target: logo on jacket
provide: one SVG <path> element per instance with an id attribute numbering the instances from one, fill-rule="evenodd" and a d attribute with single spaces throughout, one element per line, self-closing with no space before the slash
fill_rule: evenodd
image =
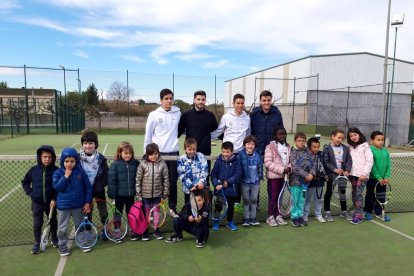
<path id="1" fill-rule="evenodd" d="M 159 118 L 158 121 L 161 125 L 163 123 L 163 119 L 161 118 Z"/>

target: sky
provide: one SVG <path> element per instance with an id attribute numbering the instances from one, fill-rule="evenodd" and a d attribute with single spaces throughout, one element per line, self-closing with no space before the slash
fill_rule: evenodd
<path id="1" fill-rule="evenodd" d="M 384 56 L 387 8 L 388 0 L 263 0 L 259 1 L 247 0 L 205 1 L 185 0 L 38 0 L 0 0 L 0 66 L 31 66 L 53 68 L 57 70 L 27 70 L 27 87 L 40 87 L 64 90 L 64 78 L 67 91 L 77 90 L 79 85 L 83 88 L 93 82 L 104 95 L 114 81 L 127 82 L 127 69 L 129 86 L 134 90 L 134 97 L 149 100 L 156 100 L 159 91 L 165 87 L 173 88 L 179 98 L 190 101 L 192 92 L 201 89 L 206 90 L 209 96 L 216 93 L 218 102 L 224 97 L 224 81 L 235 77 L 311 55 L 357 52 L 370 52 Z M 390 15 L 405 13 L 405 24 L 398 31 L 397 58 L 413 61 L 414 37 L 414 1 L 393 0 Z M 10 87 L 24 87 L 23 69 L 2 67 L 0 71 L 0 81 L 7 81 Z M 389 53 L 392 57 L 395 30 L 391 28 Z M 80 70 L 79 82 L 76 72 L 69 69 Z"/>

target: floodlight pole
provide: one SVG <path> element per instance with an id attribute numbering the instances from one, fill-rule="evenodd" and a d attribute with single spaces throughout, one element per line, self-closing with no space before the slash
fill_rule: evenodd
<path id="1" fill-rule="evenodd" d="M 380 120 L 380 131 L 384 131 L 385 127 L 385 118 L 387 110 L 387 106 L 386 87 L 387 79 L 388 59 L 388 54 L 389 36 L 390 16 L 391 4 L 391 0 L 389 0 L 388 3 L 387 21 L 386 28 L 386 38 L 385 47 L 384 64 L 383 81 L 382 94 L 383 98 L 382 109 Z"/>

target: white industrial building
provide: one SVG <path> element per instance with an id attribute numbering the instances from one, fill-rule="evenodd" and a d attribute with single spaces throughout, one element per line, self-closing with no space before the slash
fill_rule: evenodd
<path id="1" fill-rule="evenodd" d="M 313 55 L 232 79 L 225 82 L 225 92 L 224 105 L 226 109 L 232 108 L 232 98 L 234 94 L 241 93 L 246 97 L 246 109 L 259 105 L 259 95 L 261 91 L 268 90 L 272 92 L 275 103 L 282 112 L 285 127 L 288 132 L 295 132 L 298 124 L 323 125 L 335 126 L 347 129 L 347 125 L 358 127 L 368 136 L 372 130 L 379 130 L 383 102 L 382 87 L 384 64 L 384 56 L 364 52 L 327 55 Z M 413 88 L 414 68 L 414 63 L 396 59 L 395 65 L 393 90 L 391 84 L 387 84 L 387 91 L 393 91 L 387 95 L 391 107 L 387 113 L 387 135 L 391 140 L 391 144 L 407 143 L 410 122 L 411 98 Z M 393 59 L 389 59 L 388 74 L 388 79 L 391 83 L 393 67 Z"/>

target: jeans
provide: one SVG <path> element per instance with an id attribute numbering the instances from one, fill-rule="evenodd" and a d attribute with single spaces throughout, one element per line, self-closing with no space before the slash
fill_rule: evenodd
<path id="1" fill-rule="evenodd" d="M 314 206 L 314 212 L 315 216 L 320 216 L 322 215 L 321 210 L 322 212 L 322 204 L 323 198 L 322 200 L 323 187 L 309 187 L 307 190 L 306 195 L 304 208 L 303 217 L 308 217 L 310 213 L 310 203 L 313 198 Z M 318 198 L 319 195 L 322 198 Z"/>
<path id="2" fill-rule="evenodd" d="M 247 220 L 252 219 L 256 219 L 257 202 L 257 198 L 260 187 L 260 185 L 252 185 L 244 184 L 242 183 L 241 187 L 243 200 L 244 212 L 243 218 Z"/>

